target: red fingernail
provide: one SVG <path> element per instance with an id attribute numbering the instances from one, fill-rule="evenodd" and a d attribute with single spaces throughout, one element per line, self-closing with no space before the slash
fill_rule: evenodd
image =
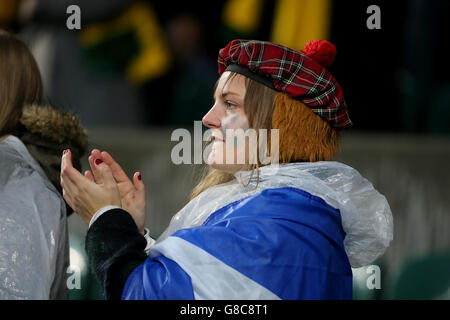
<path id="1" fill-rule="evenodd" d="M 63 156 L 64 155 L 66 154 L 68 150 L 66 148 L 63 152 Z"/>
<path id="2" fill-rule="evenodd" d="M 96 159 L 95 162 L 96 165 L 99 165 L 104 162 L 100 159 Z"/>
<path id="3" fill-rule="evenodd" d="M 138 177 L 139 180 L 142 180 L 141 174 L 139 174 Z"/>

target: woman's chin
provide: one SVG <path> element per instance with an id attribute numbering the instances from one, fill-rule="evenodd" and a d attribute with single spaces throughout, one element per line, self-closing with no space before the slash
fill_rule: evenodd
<path id="1" fill-rule="evenodd" d="M 218 170 L 230 173 L 234 173 L 237 171 L 242 170 L 243 165 L 241 164 L 230 163 L 226 163 L 226 159 L 221 150 L 217 150 L 213 147 L 210 154 L 209 155 L 207 160 L 207 164 L 211 167 Z M 223 159 L 224 160 L 220 161 L 222 157 Z"/>
<path id="2" fill-rule="evenodd" d="M 214 161 L 210 162 L 209 161 L 209 166 L 215 169 L 225 172 L 233 174 L 238 171 L 241 170 L 242 170 L 243 165 L 231 164 L 218 163 Z"/>
<path id="3" fill-rule="evenodd" d="M 207 162 L 210 166 L 214 168 L 219 169 L 219 167 L 224 166 L 224 161 L 220 161 L 220 157 L 223 157 L 221 150 L 217 150 L 213 144 L 213 148 L 212 148 L 207 160 Z"/>
<path id="4" fill-rule="evenodd" d="M 225 164 L 222 162 L 218 161 L 218 160 L 215 155 L 217 155 L 213 152 L 209 155 L 208 162 L 209 166 L 215 169 L 222 171 L 227 171 L 228 173 L 227 167 L 229 167 L 229 165 Z"/>
<path id="5" fill-rule="evenodd" d="M 208 158 L 208 163 L 212 168 L 220 170 L 224 170 L 225 167 L 227 167 L 227 165 L 219 162 L 220 161 L 215 161 L 217 160 L 213 157 L 209 157 L 211 158 Z"/>

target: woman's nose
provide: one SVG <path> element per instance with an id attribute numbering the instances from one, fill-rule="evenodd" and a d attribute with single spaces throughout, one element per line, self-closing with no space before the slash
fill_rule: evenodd
<path id="1" fill-rule="evenodd" d="M 204 125 L 209 128 L 219 128 L 221 125 L 220 117 L 214 107 L 203 117 L 202 121 L 203 125 Z"/>

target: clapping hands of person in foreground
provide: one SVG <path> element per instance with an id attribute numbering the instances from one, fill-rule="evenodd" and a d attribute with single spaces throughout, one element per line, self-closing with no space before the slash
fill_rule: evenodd
<path id="1" fill-rule="evenodd" d="M 71 150 L 65 150 L 62 157 L 61 170 L 61 185 L 63 189 L 63 197 L 74 210 L 88 224 L 97 211 L 107 206 L 117 206 L 122 208 L 128 212 L 133 218 L 137 226 L 140 233 L 144 234 L 144 230 L 146 214 L 145 192 L 145 188 L 140 172 L 136 172 L 133 176 L 133 181 L 131 181 L 117 162 L 112 157 L 108 152 L 94 149 L 88 159 L 92 171 L 87 170 L 83 175 L 72 166 Z"/>

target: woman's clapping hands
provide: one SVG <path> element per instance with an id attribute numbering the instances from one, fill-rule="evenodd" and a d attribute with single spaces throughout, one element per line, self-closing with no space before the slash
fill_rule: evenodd
<path id="1" fill-rule="evenodd" d="M 120 166 L 112 157 L 108 152 L 93 149 L 89 161 L 92 172 L 88 170 L 85 172 L 84 176 L 76 169 L 72 165 L 70 149 L 65 151 L 62 158 L 61 169 L 61 185 L 63 188 L 63 197 L 67 202 L 80 216 L 86 223 L 89 223 L 93 215 L 100 209 L 108 205 L 113 205 L 121 207 L 129 213 L 133 218 L 140 232 L 144 234 L 145 219 L 146 215 L 145 191 L 145 187 L 141 179 L 141 174 L 137 171 L 133 177 L 133 182 L 129 179 Z"/>

